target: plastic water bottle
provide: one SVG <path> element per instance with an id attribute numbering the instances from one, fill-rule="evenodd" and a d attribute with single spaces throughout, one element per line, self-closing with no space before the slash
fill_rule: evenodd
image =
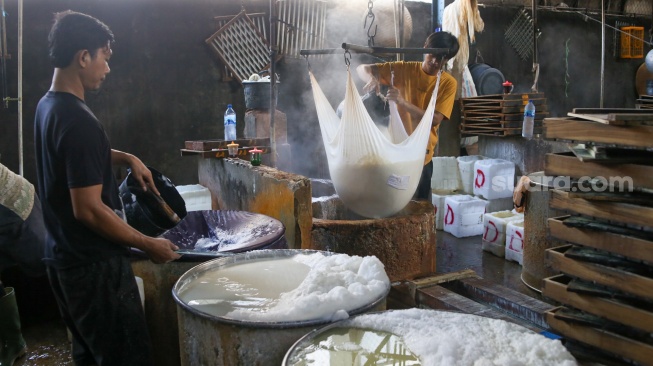
<path id="1" fill-rule="evenodd" d="M 225 140 L 236 140 L 236 114 L 232 107 L 232 104 L 228 104 L 227 110 L 224 115 L 224 122 Z"/>
<path id="2" fill-rule="evenodd" d="M 536 109 L 533 103 L 530 99 L 524 110 L 524 115 L 522 131 L 522 137 L 528 139 L 532 139 L 533 135 L 535 113 Z"/>

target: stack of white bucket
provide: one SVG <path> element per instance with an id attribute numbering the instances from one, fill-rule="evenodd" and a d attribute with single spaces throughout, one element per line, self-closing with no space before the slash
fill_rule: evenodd
<path id="1" fill-rule="evenodd" d="M 471 236 L 482 235 L 482 249 L 501 257 L 522 263 L 523 241 L 523 215 L 511 210 L 513 206 L 512 198 L 515 181 L 515 165 L 511 162 L 499 159 L 487 159 L 481 155 L 457 157 L 434 157 L 434 171 L 432 181 L 432 201 L 436 209 L 436 229 L 446 231 L 459 238 Z"/>
<path id="2" fill-rule="evenodd" d="M 506 232 L 505 253 L 505 259 L 517 262 L 521 265 L 523 264 L 524 234 L 524 220 L 520 221 L 512 221 L 507 224 Z"/>
<path id="3" fill-rule="evenodd" d="M 506 250 L 507 234 L 507 228 L 509 223 L 514 222 L 523 221 L 524 217 L 523 214 L 508 210 L 484 214 L 483 223 L 482 249 L 500 257 L 505 257 Z"/>
<path id="4" fill-rule="evenodd" d="M 432 202 L 435 207 L 436 212 L 435 217 L 435 222 L 436 230 L 444 230 L 445 198 L 461 194 L 463 184 L 461 178 L 456 157 L 433 157 L 433 172 L 431 184 L 432 192 Z"/>
<path id="5" fill-rule="evenodd" d="M 474 162 L 473 194 L 482 197 L 488 201 L 488 207 L 487 212 L 495 212 L 508 209 L 512 209 L 513 205 L 512 199 L 515 182 L 515 164 L 509 161 L 498 159 L 481 159 Z"/>

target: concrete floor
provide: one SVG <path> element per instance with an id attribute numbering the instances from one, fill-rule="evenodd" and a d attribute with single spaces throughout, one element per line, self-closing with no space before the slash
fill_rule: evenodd
<path id="1" fill-rule="evenodd" d="M 49 366 L 72 365 L 69 353 L 70 344 L 67 339 L 65 327 L 59 319 L 55 304 L 45 279 L 25 279 L 17 273 L 10 273 L 3 276 L 3 281 L 8 286 L 15 286 L 17 293 L 23 326 L 23 333 L 29 347 L 27 354 L 16 362 L 14 366 Z M 474 270 L 479 276 L 530 296 L 542 300 L 540 295 L 523 284 L 520 278 L 521 268 L 518 264 L 504 260 L 481 250 L 481 236 L 458 239 L 444 231 L 437 231 L 437 242 L 436 266 L 438 274 L 468 269 Z M 28 296 L 34 296 L 38 294 L 39 301 L 30 300 Z"/>

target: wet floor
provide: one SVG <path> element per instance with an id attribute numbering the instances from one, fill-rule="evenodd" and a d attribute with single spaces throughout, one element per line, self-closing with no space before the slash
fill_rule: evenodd
<path id="1" fill-rule="evenodd" d="M 3 281 L 8 286 L 15 286 L 23 325 L 23 334 L 28 344 L 28 352 L 16 362 L 14 366 L 50 366 L 73 365 L 70 356 L 70 348 L 65 327 L 59 319 L 55 304 L 45 279 L 25 279 L 14 273 L 7 276 L 3 272 Z M 436 270 L 439 274 L 467 269 L 473 269 L 479 276 L 530 296 L 541 300 L 540 295 L 523 284 L 520 279 L 521 267 L 515 263 L 482 251 L 480 236 L 459 239 L 443 231 L 437 231 L 437 239 Z"/>

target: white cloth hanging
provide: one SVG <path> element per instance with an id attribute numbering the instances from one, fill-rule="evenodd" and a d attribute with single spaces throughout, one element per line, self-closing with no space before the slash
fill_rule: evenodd
<path id="1" fill-rule="evenodd" d="M 352 211 L 364 217 L 378 218 L 392 216 L 405 207 L 411 199 L 419 183 L 436 104 L 440 75 L 429 104 L 419 124 L 413 133 L 408 136 L 400 119 L 395 102 L 390 102 L 390 121 L 389 129 L 390 139 L 380 131 L 370 117 L 354 84 L 351 74 L 348 69 L 343 115 L 340 119 L 319 86 L 313 74 L 309 71 L 315 104 L 327 157 L 331 178 L 337 193 L 345 206 Z"/>

